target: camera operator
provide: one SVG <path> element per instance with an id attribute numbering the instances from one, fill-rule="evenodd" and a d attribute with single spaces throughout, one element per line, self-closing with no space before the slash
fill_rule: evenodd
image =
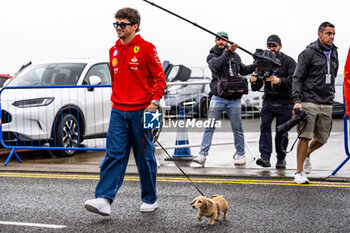
<path id="1" fill-rule="evenodd" d="M 276 118 L 276 127 L 284 123 L 292 118 L 292 110 L 294 102 L 292 96 L 292 78 L 296 64 L 294 60 L 280 51 L 282 47 L 281 39 L 276 35 L 270 35 L 267 40 L 267 48 L 281 61 L 281 65 L 275 75 L 270 76 L 264 80 L 260 79 L 253 74 L 250 79 L 252 90 L 256 91 L 260 90 L 263 85 L 264 87 L 263 106 L 260 114 L 261 120 L 260 131 L 259 149 L 261 156 L 256 162 L 257 165 L 264 167 L 271 167 L 270 159 L 272 151 L 272 144 L 271 125 L 274 118 Z M 275 147 L 277 158 L 276 168 L 280 168 L 284 169 L 286 166 L 285 156 L 286 158 L 286 149 L 288 145 L 288 133 L 282 135 L 276 132 L 275 141 Z"/>
<path id="2" fill-rule="evenodd" d="M 294 109 L 299 109 L 305 112 L 307 116 L 307 123 L 299 123 L 298 128 L 299 136 L 299 140 L 297 148 L 297 171 L 295 174 L 294 182 L 299 184 L 310 183 L 303 170 L 307 173 L 311 172 L 310 154 L 314 151 L 319 148 L 327 142 L 332 126 L 332 103 L 334 96 L 334 82 L 339 66 L 337 48 L 333 43 L 335 34 L 335 29 L 334 25 L 328 22 L 324 22 L 319 26 L 318 33 L 318 40 L 312 43 L 303 51 L 298 55 L 298 63 L 293 78 L 293 86 L 292 90 L 295 103 Z"/>
<path id="3" fill-rule="evenodd" d="M 250 74 L 254 71 L 254 65 L 246 66 L 241 63 L 241 58 L 235 51 L 238 47 L 237 43 L 228 46 L 227 42 L 219 37 L 216 37 L 215 41 L 216 45 L 210 50 L 207 60 L 209 67 L 212 72 L 212 80 L 210 86 L 212 95 L 208 117 L 209 119 L 219 120 L 225 110 L 230 119 L 231 127 L 234 134 L 234 141 L 237 152 L 234 162 L 235 165 L 241 165 L 246 163 L 245 154 L 244 137 L 241 119 L 241 98 L 243 94 L 248 92 L 248 86 L 247 79 L 242 78 L 239 74 L 243 75 Z M 216 127 L 207 127 L 203 137 L 199 155 L 192 160 L 204 166 L 211 144 L 213 135 Z M 219 32 L 217 35 L 228 39 L 228 34 L 225 32 Z"/>

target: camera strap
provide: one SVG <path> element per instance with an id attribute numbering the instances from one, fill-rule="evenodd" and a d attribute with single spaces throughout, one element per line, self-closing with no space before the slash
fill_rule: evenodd
<path id="1" fill-rule="evenodd" d="M 282 151 L 286 153 L 290 153 L 293 149 L 296 143 L 299 138 L 299 137 L 305 128 L 306 124 L 305 122 L 304 125 L 300 131 L 291 148 L 289 151 L 287 151 L 282 148 Z M 282 146 L 285 138 L 286 137 L 283 137 L 281 143 Z"/>

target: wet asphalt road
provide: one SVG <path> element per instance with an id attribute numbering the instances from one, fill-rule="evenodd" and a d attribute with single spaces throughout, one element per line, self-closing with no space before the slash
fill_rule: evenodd
<path id="1" fill-rule="evenodd" d="M 111 217 L 104 217 L 87 212 L 83 207 L 85 200 L 92 198 L 95 186 L 97 182 L 97 176 L 88 176 L 48 178 L 34 178 L 12 177 L 16 175 L 0 173 L 0 201 L 0 232 L 350 232 L 350 183 L 332 183 L 338 187 L 327 187 L 328 183 L 320 182 L 321 187 L 293 185 L 290 181 L 277 181 L 276 185 L 264 185 L 265 181 L 257 179 L 250 181 L 243 179 L 244 184 L 237 184 L 239 178 L 228 178 L 231 183 L 214 183 L 223 181 L 221 177 L 219 181 L 213 179 L 199 178 L 197 185 L 206 194 L 224 194 L 229 204 L 228 220 L 216 222 L 213 227 L 207 225 L 209 219 L 205 218 L 201 223 L 196 218 L 196 211 L 188 204 L 192 199 L 199 195 L 196 189 L 180 177 L 180 183 L 169 177 L 160 177 L 157 186 L 160 207 L 153 213 L 139 213 L 139 207 L 141 203 L 139 181 L 133 181 L 136 177 L 127 177 L 113 204 Z M 1 222 L 19 222 L 64 225 L 65 228 L 57 229 L 42 227 L 5 225 Z M 18 173 L 19 176 L 27 176 L 27 173 Z M 37 174 L 40 177 L 44 174 Z"/>

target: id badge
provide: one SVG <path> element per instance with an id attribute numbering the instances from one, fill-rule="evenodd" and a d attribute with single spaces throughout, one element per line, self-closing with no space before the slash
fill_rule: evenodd
<path id="1" fill-rule="evenodd" d="M 229 68 L 229 73 L 232 78 L 234 76 L 232 68 Z"/>
<path id="2" fill-rule="evenodd" d="M 326 74 L 326 84 L 331 84 L 331 74 Z"/>

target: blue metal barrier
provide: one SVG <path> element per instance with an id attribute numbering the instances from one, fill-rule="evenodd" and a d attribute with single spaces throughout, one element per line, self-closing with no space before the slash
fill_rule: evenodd
<path id="1" fill-rule="evenodd" d="M 13 154 L 21 164 L 21 160 L 15 150 L 20 149 L 63 151 L 105 151 L 105 145 L 101 148 L 96 148 L 96 139 L 105 137 L 108 129 L 109 115 L 104 117 L 104 112 L 110 114 L 110 109 L 106 109 L 104 102 L 100 103 L 94 102 L 92 108 L 94 109 L 87 109 L 86 96 L 80 96 L 79 88 L 90 89 L 90 92 L 84 91 L 85 95 L 89 95 L 94 101 L 106 98 L 109 104 L 107 108 L 111 108 L 110 97 L 110 92 L 103 89 L 98 93 L 103 95 L 95 97 L 95 89 L 104 88 L 111 88 L 111 85 L 60 85 L 58 86 L 38 86 L 4 87 L 0 92 L 0 107 L 1 111 L 0 118 L 0 140 L 3 147 L 12 150 L 5 161 L 5 167 L 9 162 Z M 48 91 L 50 89 L 61 89 L 61 104 L 64 103 L 63 106 L 55 106 L 55 98 L 52 97 L 54 90 Z M 64 123 L 73 124 L 77 124 L 78 135 L 73 134 L 70 128 L 69 132 L 62 131 L 66 130 Z M 95 147 L 80 147 L 83 140 L 95 139 Z M 29 119 L 33 114 L 37 118 L 35 124 L 32 122 L 25 122 L 24 111 L 29 112 L 29 116 L 28 121 L 33 119 Z M 72 88 L 76 89 L 76 99 L 72 98 L 75 102 L 70 104 L 71 98 L 71 91 L 67 90 Z M 37 129 L 39 137 L 34 139 L 29 136 L 33 136 L 33 124 Z M 69 143 L 64 145 L 64 134 L 67 135 Z M 26 89 L 31 89 L 31 95 L 22 91 Z M 92 127 L 88 128 L 87 122 L 94 122 Z M 44 125 L 50 122 L 49 118 L 53 120 L 53 125 Z M 21 126 L 23 129 L 23 135 L 18 133 Z M 75 146 L 73 138 L 77 136 L 77 143 Z M 30 128 L 30 133 L 24 130 L 25 127 Z M 11 95 L 11 89 L 18 89 Z M 48 105 L 53 112 L 48 113 Z M 6 112 L 11 108 L 15 112 Z M 56 132 L 57 128 L 63 130 L 60 132 Z M 46 138 L 41 138 L 41 132 Z M 55 108 L 60 110 L 54 113 Z M 22 119 L 18 118 L 23 113 Z M 65 115 L 66 122 L 62 119 Z M 9 130 L 4 132 L 4 127 Z M 68 93 L 68 97 L 62 95 Z M 60 139 L 55 136 L 63 136 Z M 29 100 L 25 95 L 30 96 Z M 2 108 L 3 104 L 7 109 Z M 6 135 L 6 142 L 3 140 Z M 37 101 L 43 101 L 41 104 Z M 89 112 L 93 114 L 86 115 Z M 99 126 L 99 132 L 96 131 Z M 38 103 L 33 102 L 34 99 Z M 85 101 L 85 106 L 82 102 Z M 6 103 L 1 101 L 7 101 Z M 80 108 L 85 107 L 85 109 Z"/>
<path id="2" fill-rule="evenodd" d="M 350 158 L 349 146 L 348 135 L 349 134 L 348 129 L 348 116 L 346 114 L 346 109 L 345 100 L 343 97 L 343 104 L 344 118 L 344 142 L 345 150 L 347 157 L 332 173 L 332 175 L 335 175 L 346 163 Z M 343 87 L 343 95 L 344 93 L 344 85 Z"/>

